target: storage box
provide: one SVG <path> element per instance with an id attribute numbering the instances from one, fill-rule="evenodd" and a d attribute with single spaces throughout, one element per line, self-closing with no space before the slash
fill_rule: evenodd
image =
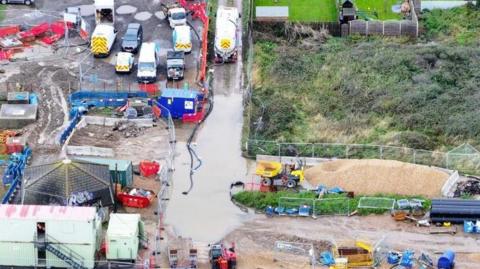
<path id="1" fill-rule="evenodd" d="M 22 152 L 26 145 L 26 138 L 24 137 L 8 137 L 6 142 L 7 152 L 9 154 Z"/>
<path id="2" fill-rule="evenodd" d="M 22 128 L 31 123 L 35 122 L 37 117 L 37 110 L 38 106 L 31 104 L 2 104 L 0 111 L 0 129 L 18 129 Z"/>
<path id="3" fill-rule="evenodd" d="M 29 96 L 30 96 L 29 92 L 8 92 L 7 97 L 7 103 L 10 104 L 29 104 Z"/>

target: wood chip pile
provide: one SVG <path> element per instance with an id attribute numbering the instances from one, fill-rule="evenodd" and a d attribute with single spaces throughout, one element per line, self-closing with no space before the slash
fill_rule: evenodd
<path id="1" fill-rule="evenodd" d="M 375 194 L 380 193 L 389 194 L 412 195 L 422 195 L 428 197 L 437 197 L 441 195 L 441 189 L 448 178 L 449 174 L 443 171 L 425 166 L 406 163 L 398 161 L 369 159 L 371 160 L 338 160 L 326 162 L 306 170 L 305 175 L 306 180 L 313 186 L 322 185 L 329 187 L 340 187 L 347 191 L 353 191 L 357 194 Z"/>

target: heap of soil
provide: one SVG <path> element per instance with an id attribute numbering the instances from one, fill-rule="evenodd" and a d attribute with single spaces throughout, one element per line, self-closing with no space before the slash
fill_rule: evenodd
<path id="1" fill-rule="evenodd" d="M 439 170 L 434 168 L 397 161 L 385 160 L 368 159 L 366 160 L 338 160 L 326 162 L 306 170 L 305 175 L 306 180 L 315 186 L 320 185 L 324 185 L 328 187 L 340 187 L 347 191 L 353 191 L 357 194 L 375 194 L 379 193 L 407 195 L 421 195 L 429 197 L 437 197 L 441 195 L 441 189 L 445 182 L 449 177 L 448 173 Z"/>

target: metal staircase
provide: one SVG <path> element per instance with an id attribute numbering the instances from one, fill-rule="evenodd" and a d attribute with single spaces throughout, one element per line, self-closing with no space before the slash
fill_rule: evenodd
<path id="1" fill-rule="evenodd" d="M 69 265 L 74 269 L 88 269 L 84 265 L 84 261 L 83 257 L 64 245 L 60 242 L 48 235 L 46 239 L 45 246 L 46 250 L 50 252 L 63 261 Z"/>

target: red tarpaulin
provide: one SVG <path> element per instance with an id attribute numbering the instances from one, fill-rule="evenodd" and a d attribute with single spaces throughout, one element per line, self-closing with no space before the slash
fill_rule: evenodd
<path id="1" fill-rule="evenodd" d="M 20 32 L 20 26 L 18 25 L 14 25 L 12 26 L 0 27 L 0 37 L 6 37 L 4 36 L 14 35 Z"/>

